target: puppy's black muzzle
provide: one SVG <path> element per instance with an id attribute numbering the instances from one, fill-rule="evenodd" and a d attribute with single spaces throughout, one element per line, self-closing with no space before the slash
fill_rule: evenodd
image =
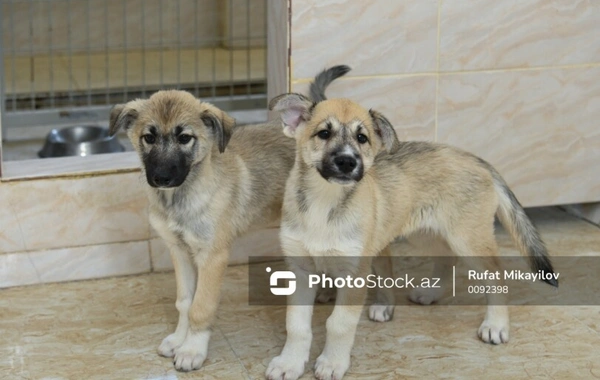
<path id="1" fill-rule="evenodd" d="M 357 161 L 353 156 L 347 155 L 341 155 L 343 156 L 339 156 L 335 157 L 333 161 L 336 166 L 338 171 L 344 174 L 348 174 L 355 170 L 357 166 Z"/>
<path id="2" fill-rule="evenodd" d="M 321 169 L 319 170 L 322 177 L 327 180 L 337 182 L 342 184 L 347 183 L 357 182 L 361 180 L 363 176 L 363 169 L 362 162 L 357 154 L 352 155 L 346 154 L 341 154 L 336 152 L 329 157 L 323 164 Z"/>
<path id="3" fill-rule="evenodd" d="M 186 168 L 181 168 L 175 165 L 168 166 L 162 166 L 150 169 L 146 168 L 146 174 L 147 180 L 150 186 L 157 188 L 171 188 L 180 186 L 185 180 L 189 171 L 184 169 Z"/>

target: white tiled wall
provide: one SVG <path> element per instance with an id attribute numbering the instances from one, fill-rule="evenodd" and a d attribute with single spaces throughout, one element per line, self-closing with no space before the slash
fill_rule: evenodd
<path id="1" fill-rule="evenodd" d="M 585 64 L 600 61 L 600 45 L 597 40 L 600 33 L 600 2 L 585 0 L 476 0 L 445 0 L 441 2 L 440 17 L 440 71 L 457 71 Z"/>
<path id="2" fill-rule="evenodd" d="M 148 239 L 149 229 L 146 195 L 139 172 L 83 178 L 63 179 L 49 179 L 9 182 L 0 184 L 0 198 L 4 207 L 0 220 L 1 226 L 7 226 L 8 230 L 0 234 L 0 251 L 11 252 L 22 250 L 35 250 L 142 240 Z"/>
<path id="3" fill-rule="evenodd" d="M 302 0 L 292 2 L 292 33 L 292 78 L 309 78 L 315 75 L 315 68 L 320 69 L 334 64 L 345 63 L 355 68 L 347 76 L 383 75 L 426 71 L 431 72 L 436 70 L 437 0 L 403 1 L 376 0 L 370 1 L 340 1 Z"/>
<path id="4" fill-rule="evenodd" d="M 136 172 L 78 178 L 58 179 L 42 179 L 0 183 L 0 267 L 0 287 L 82 279 L 148 272 L 151 268 L 148 242 L 150 230 L 147 207 L 147 200 L 140 174 Z"/>
<path id="5" fill-rule="evenodd" d="M 69 281 L 149 272 L 151 268 L 147 241 L 138 241 L 125 243 L 106 244 L 30 252 L 8 253 L 0 256 L 0 288 L 19 285 L 26 285 L 40 283 Z"/>
<path id="6" fill-rule="evenodd" d="M 347 97 L 379 110 L 393 122 L 400 138 L 433 140 L 453 144 L 480 155 L 498 168 L 524 205 L 533 206 L 600 201 L 600 180 L 597 165 L 600 160 L 600 42 L 600 2 L 585 0 L 423 0 L 368 1 L 354 0 L 293 0 L 290 33 L 291 90 L 304 91 L 312 77 L 324 68 L 339 64 L 348 64 L 353 70 L 330 86 L 327 95 Z"/>
<path id="7" fill-rule="evenodd" d="M 518 196 L 529 206 L 576 203 L 600 199 L 600 176 L 596 175 L 600 161 L 600 129 L 597 124 L 600 119 L 600 68 L 558 69 L 523 71 L 510 71 L 441 76 L 438 103 L 438 140 L 467 149 L 493 163 L 509 182 Z"/>

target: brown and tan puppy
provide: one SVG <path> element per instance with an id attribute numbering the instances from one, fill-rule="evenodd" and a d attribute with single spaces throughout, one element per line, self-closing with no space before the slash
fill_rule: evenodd
<path id="1" fill-rule="evenodd" d="M 400 142 L 388 120 L 378 112 L 366 109 L 348 99 L 332 99 L 316 103 L 299 94 L 285 94 L 273 99 L 269 107 L 281 113 L 286 135 L 295 138 L 297 147 L 295 163 L 286 185 L 281 228 L 281 241 L 285 256 L 296 258 L 290 261 L 296 274 L 296 292 L 290 296 L 287 313 L 287 340 L 280 356 L 273 358 L 266 372 L 268 379 L 296 379 L 303 374 L 310 350 L 312 305 L 301 303 L 313 298 L 316 290 L 307 286 L 307 274 L 320 272 L 340 274 L 339 259 L 345 257 L 374 258 L 398 236 L 419 236 L 430 240 L 434 256 L 483 256 L 482 270 L 497 271 L 497 247 L 494 235 L 494 218 L 496 214 L 523 253 L 530 257 L 532 269 L 553 272 L 544 244 L 514 195 L 499 174 L 487 163 L 471 154 L 449 146 L 425 142 Z M 327 322 L 326 344 L 315 365 L 315 376 L 320 379 L 341 379 L 349 367 L 351 350 L 367 288 L 338 288 L 336 305 Z M 485 318 L 479 329 L 479 335 L 484 342 L 496 343 L 508 342 L 509 320 L 504 294 L 488 294 L 488 306 Z M 428 292 L 424 289 L 415 289 L 410 298 L 417 302 L 430 303 L 442 296 L 441 292 Z M 364 278 L 370 273 L 369 260 L 360 259 L 351 271 L 354 276 Z M 436 264 L 435 275 L 442 278 L 451 262 L 444 260 Z M 375 271 L 391 277 L 391 269 L 389 265 L 375 265 Z M 378 310 L 391 315 L 393 306 Z"/>
<path id="2" fill-rule="evenodd" d="M 169 247 L 175 270 L 177 289 L 176 307 L 179 312 L 179 320 L 175 332 L 164 339 L 157 350 L 161 356 L 173 357 L 176 370 L 187 371 L 200 368 L 206 357 L 211 325 L 218 305 L 223 274 L 228 262 L 230 247 L 235 237 L 250 229 L 279 224 L 285 182 L 294 161 L 295 147 L 294 142 L 284 136 L 278 123 L 272 124 L 235 127 L 235 120 L 211 104 L 200 101 L 186 91 L 158 91 L 148 99 L 141 99 L 114 106 L 110 118 L 110 135 L 115 134 L 120 128 L 125 130 L 142 162 L 142 169 L 148 184 L 150 222 Z M 314 89 L 316 97 L 325 96 L 318 92 L 346 71 L 335 73 L 321 73 L 316 79 Z"/>

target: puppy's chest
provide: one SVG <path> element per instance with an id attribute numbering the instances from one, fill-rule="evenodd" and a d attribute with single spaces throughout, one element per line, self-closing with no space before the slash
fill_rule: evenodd
<path id="1" fill-rule="evenodd" d="M 215 221 L 211 216 L 210 201 L 201 195 L 195 195 L 190 197 L 179 197 L 174 196 L 169 199 L 162 199 L 157 206 L 160 217 L 164 223 L 162 227 L 166 229 L 189 246 L 193 248 L 208 248 L 211 244 L 214 237 L 215 227 Z"/>
<path id="2" fill-rule="evenodd" d="M 307 251 L 314 256 L 361 256 L 364 245 L 364 238 L 361 226 L 360 216 L 339 206 L 333 208 L 330 203 L 314 202 L 304 210 L 299 210 L 293 219 L 286 218 L 283 228 L 284 235 L 301 242 Z"/>

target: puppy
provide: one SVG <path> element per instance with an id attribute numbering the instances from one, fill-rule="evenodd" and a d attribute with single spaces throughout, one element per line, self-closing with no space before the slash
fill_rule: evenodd
<path id="1" fill-rule="evenodd" d="M 452 147 L 428 142 L 399 142 L 391 123 L 379 112 L 366 109 L 348 99 L 331 99 L 316 103 L 299 94 L 285 94 L 272 99 L 269 108 L 281 112 L 284 133 L 296 140 L 296 156 L 294 166 L 286 185 L 281 228 L 281 241 L 285 256 L 298 259 L 290 261 L 297 280 L 296 291 L 289 299 L 286 319 L 287 339 L 281 354 L 272 360 L 266 372 L 268 379 L 296 379 L 303 374 L 305 364 L 310 357 L 312 304 L 306 301 L 314 298 L 316 292 L 307 285 L 309 272 L 325 272 L 336 276 L 350 274 L 364 278 L 370 274 L 369 263 L 398 236 L 418 236 L 430 239 L 434 256 L 484 256 L 480 270 L 498 271 L 496 240 L 494 236 L 494 216 L 498 216 L 517 244 L 521 252 L 529 257 L 533 270 L 553 271 L 544 243 L 506 183 L 492 166 L 476 156 Z M 319 379 L 341 379 L 349 367 L 351 350 L 362 307 L 358 306 L 365 300 L 366 288 L 344 288 L 337 289 L 336 306 L 327 321 L 326 344 L 315 365 L 315 376 Z M 496 344 L 508 342 L 509 320 L 504 294 L 488 294 L 487 314 L 479 329 L 479 336 L 483 341 Z M 415 302 L 432 303 L 443 294 L 418 289 L 410 296 Z M 441 260 L 434 268 L 435 276 L 449 273 L 450 260 Z M 390 264 L 375 265 L 375 272 L 386 277 L 392 277 Z M 352 268 L 340 268 L 340 259 L 358 257 Z M 394 308 L 388 305 L 380 311 L 388 313 L 382 320 L 388 320 Z"/>
<path id="2" fill-rule="evenodd" d="M 276 123 L 237 127 L 233 118 L 211 104 L 200 101 L 186 91 L 158 91 L 148 99 L 140 99 L 114 106 L 110 116 L 110 134 L 114 135 L 121 128 L 125 130 L 142 163 L 142 171 L 146 177 L 149 202 L 150 223 L 168 245 L 175 270 L 177 289 L 176 309 L 180 312 L 176 330 L 162 341 L 158 349 L 160 356 L 173 357 L 176 370 L 188 371 L 200 368 L 206 357 L 210 333 L 209 328 L 215 316 L 224 272 L 228 262 L 229 251 L 234 238 L 252 227 L 276 226 L 279 222 L 285 183 L 294 160 L 295 144 L 285 137 Z M 343 72 L 334 75 L 322 75 L 315 89 L 317 97 L 335 77 Z"/>

